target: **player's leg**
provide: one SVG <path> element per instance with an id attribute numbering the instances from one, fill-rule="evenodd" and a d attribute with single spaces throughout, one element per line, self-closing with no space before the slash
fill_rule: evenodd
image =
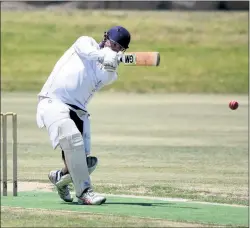
<path id="1" fill-rule="evenodd" d="M 69 114 L 69 110 L 67 106 L 61 102 L 57 100 L 46 99 L 42 101 L 38 108 L 39 110 L 40 119 L 46 127 L 48 131 L 51 142 L 54 149 L 59 145 L 64 152 L 65 158 L 65 162 L 70 173 L 78 200 L 79 204 L 101 204 L 105 202 L 105 197 L 100 196 L 93 192 L 91 186 L 91 181 L 89 176 L 86 158 L 84 151 L 84 143 L 83 138 L 81 132 L 77 128 L 75 123 L 70 118 Z"/>
<path id="2" fill-rule="evenodd" d="M 84 145 L 85 153 L 87 157 L 87 162 L 89 173 L 90 175 L 96 168 L 98 163 L 98 159 L 96 157 L 92 156 L 90 156 L 91 152 L 91 138 L 90 121 L 90 115 L 88 114 L 84 116 L 83 123 L 83 129 L 82 136 L 83 134 Z"/>
<path id="3" fill-rule="evenodd" d="M 74 111 L 70 110 L 70 117 L 74 122 L 81 133 L 83 135 L 85 152 L 86 156 L 88 169 L 90 175 L 96 168 L 98 163 L 98 159 L 96 157 L 92 156 L 87 156 L 90 155 L 91 148 L 90 125 L 90 116 L 89 114 L 85 115 L 83 120 L 82 121 Z M 72 182 L 71 177 L 68 171 L 67 164 L 66 166 L 64 151 L 62 151 L 62 159 L 64 163 L 64 167 L 60 170 L 62 174 L 61 179 L 57 182 L 57 186 L 60 187 L 67 185 Z M 55 176 L 59 170 L 54 170 L 56 171 L 51 171 L 49 175 L 49 179 L 55 179 L 54 175 Z"/>
<path id="4" fill-rule="evenodd" d="M 73 120 L 76 125 L 77 128 L 81 133 L 83 136 L 83 120 L 82 120 L 78 117 L 77 113 L 72 110 L 70 110 L 69 114 L 71 119 Z M 65 162 L 65 158 L 64 151 L 62 151 L 62 157 L 64 164 L 64 166 L 61 171 L 62 171 L 63 174 L 67 174 L 69 173 L 68 170 L 67 166 Z M 85 144 L 84 145 L 85 147 Z"/>
<path id="5" fill-rule="evenodd" d="M 46 125 L 53 148 L 54 149 L 59 145 L 56 126 L 54 125 L 55 129 L 50 128 L 49 126 L 53 123 L 63 119 L 68 118 L 69 114 L 69 109 L 63 103 L 48 98 L 44 98 L 38 103 L 37 110 L 37 124 L 39 128 L 45 127 Z M 73 198 L 71 197 L 70 192 L 68 186 L 58 187 L 56 185 L 57 182 L 60 181 L 63 175 L 61 171 L 59 170 L 55 170 L 50 172 L 49 177 L 50 181 L 56 186 L 58 193 L 61 199 L 67 202 L 72 202 Z"/>
<path id="6" fill-rule="evenodd" d="M 62 174 L 65 175 L 69 174 L 67 165 L 65 159 L 64 151 L 62 149 L 62 158 L 64 165 L 64 166 L 61 170 Z"/>
<path id="7" fill-rule="evenodd" d="M 68 171 L 67 165 L 65 161 L 65 158 L 63 150 L 62 153 L 62 159 L 64 163 L 64 167 L 60 170 L 52 170 L 49 174 L 48 176 L 51 182 L 57 186 L 59 188 L 65 188 L 65 186 L 67 187 L 72 181 L 71 177 Z M 92 156 L 89 156 L 85 159 L 87 159 L 87 163 L 89 174 L 90 175 L 95 169 L 98 163 L 98 159 L 96 157 Z"/>
<path id="8" fill-rule="evenodd" d="M 49 180 L 56 186 L 58 193 L 61 199 L 62 199 L 66 202 L 72 202 L 73 200 L 70 193 L 69 186 L 68 186 L 72 181 L 71 177 L 68 173 L 67 166 L 65 160 L 65 158 L 63 158 L 63 159 L 66 169 L 58 170 L 52 170 L 48 175 Z M 64 154 L 63 155 L 64 157 Z"/>
<path id="9" fill-rule="evenodd" d="M 60 171 L 62 170 L 54 170 L 50 172 L 48 176 L 51 183 L 55 185 L 57 189 L 58 194 L 62 200 L 64 200 L 66 202 L 72 202 L 73 200 L 73 198 L 70 193 L 69 187 L 68 185 L 64 185 L 62 186 L 57 184 L 61 182 L 62 181 L 67 182 L 69 181 L 64 179 L 67 178 L 67 175 L 62 175 L 64 174 Z"/>
<path id="10" fill-rule="evenodd" d="M 74 122 L 69 118 L 62 121 L 59 128 L 59 143 L 64 152 L 65 160 L 75 188 L 76 195 L 79 204 L 101 204 L 105 202 L 106 198 L 97 194 L 93 192 L 90 177 L 88 171 L 87 162 L 85 153 L 83 153 L 84 149 L 84 144 L 83 140 L 82 135 L 77 128 Z"/>

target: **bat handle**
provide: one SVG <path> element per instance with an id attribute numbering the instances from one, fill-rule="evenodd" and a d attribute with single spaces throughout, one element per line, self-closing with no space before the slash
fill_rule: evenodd
<path id="1" fill-rule="evenodd" d="M 120 62 L 124 62 L 123 59 L 124 59 L 124 55 L 123 54 L 119 54 L 118 59 L 118 65 Z"/>

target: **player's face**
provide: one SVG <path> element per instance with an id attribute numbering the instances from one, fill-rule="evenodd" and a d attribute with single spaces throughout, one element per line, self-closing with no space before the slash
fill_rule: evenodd
<path id="1" fill-rule="evenodd" d="M 105 44 L 106 47 L 110 47 L 113 51 L 118 52 L 120 51 L 125 52 L 126 49 L 124 48 L 119 44 L 111 40 L 107 40 Z"/>

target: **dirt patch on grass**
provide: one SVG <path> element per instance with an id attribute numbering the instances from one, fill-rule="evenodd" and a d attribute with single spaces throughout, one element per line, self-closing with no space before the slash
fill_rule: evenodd
<path id="1" fill-rule="evenodd" d="M 18 192 L 29 191 L 39 191 L 52 192 L 53 190 L 53 185 L 49 183 L 35 182 L 18 182 Z M 9 181 L 7 188 L 8 186 L 8 191 L 12 192 L 13 184 L 10 182 Z M 1 192 L 2 190 L 2 181 L 1 183 Z"/>

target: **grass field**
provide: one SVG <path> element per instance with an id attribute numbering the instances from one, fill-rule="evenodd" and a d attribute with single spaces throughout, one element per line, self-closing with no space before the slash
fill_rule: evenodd
<path id="1" fill-rule="evenodd" d="M 89 110 L 92 115 L 92 154 L 99 158 L 99 166 L 91 176 L 96 191 L 106 194 L 123 194 L 133 196 L 176 198 L 190 199 L 197 204 L 188 206 L 181 203 L 166 202 L 148 206 L 149 203 L 140 204 L 140 199 L 122 202 L 112 201 L 112 196 L 107 196 L 110 201 L 102 207 L 84 208 L 80 211 L 64 211 L 68 209 L 77 210 L 75 206 L 62 204 L 56 192 L 43 193 L 40 199 L 32 190 L 28 193 L 22 192 L 17 199 L 3 198 L 1 209 L 1 226 L 36 227 L 40 226 L 80 227 L 127 227 L 131 226 L 146 227 L 197 227 L 217 225 L 247 225 L 246 206 L 248 202 L 248 101 L 247 95 L 248 89 L 248 14 L 244 12 L 181 12 L 162 12 L 74 11 L 70 12 L 54 11 L 41 12 L 1 12 L 1 112 L 11 111 L 18 113 L 18 177 L 20 189 L 24 183 L 27 187 L 48 183 L 48 171 L 62 167 L 60 151 L 52 150 L 46 131 L 38 129 L 36 125 L 36 95 L 45 81 L 57 60 L 70 45 L 81 35 L 91 35 L 99 41 L 102 37 L 103 31 L 113 25 L 120 24 L 128 28 L 132 35 L 131 51 L 160 51 L 162 64 L 158 67 L 119 67 L 119 80 L 103 92 L 97 94 L 90 105 Z M 221 207 L 207 203 L 209 210 L 201 211 L 198 201 L 227 204 Z M 233 111 L 228 108 L 228 101 L 237 99 L 240 105 L 238 110 Z M 157 219 L 149 216 L 143 218 L 143 208 L 149 214 L 157 214 Z M 38 206 L 43 203 L 53 204 L 53 209 Z M 8 168 L 8 178 L 12 175 L 11 164 Z M 227 216 L 224 207 L 228 207 L 231 216 Z M 105 208 L 111 208 L 111 213 L 104 213 Z M 128 214 L 120 212 L 127 207 Z M 9 150 L 8 162 L 12 157 Z M 201 220 L 206 214 L 208 220 Z M 9 130 L 9 146 L 11 145 Z M 27 199 L 32 199 L 28 204 Z"/>
<path id="2" fill-rule="evenodd" d="M 209 227 L 202 224 L 193 224 L 182 222 L 167 221 L 162 219 L 150 219 L 122 216 L 103 215 L 93 214 L 90 217 L 88 213 L 72 213 L 66 212 L 68 216 L 65 216 L 65 212 L 52 210 L 23 210 L 19 208 L 8 208 L 4 207 L 1 212 L 1 221 L 2 227 L 7 225 L 13 227 L 41 227 L 41 223 L 43 227 L 185 227 L 189 226 L 196 227 Z M 48 215 L 50 218 L 48 221 Z"/>
<path id="3" fill-rule="evenodd" d="M 217 95 L 147 95 L 102 93 L 96 97 L 89 109 L 92 114 L 92 132 L 93 154 L 98 156 L 100 160 L 100 165 L 92 177 L 97 191 L 106 193 L 188 198 L 196 200 L 248 205 L 248 165 L 247 96 Z M 47 182 L 47 174 L 50 169 L 60 168 L 62 164 L 59 151 L 52 151 L 46 132 L 37 128 L 35 120 L 36 102 L 36 95 L 32 93 L 2 93 L 2 111 L 13 111 L 18 113 L 19 155 L 19 181 L 32 181 Z M 232 111 L 227 107 L 228 100 L 234 98 L 240 102 L 240 108 L 236 111 Z"/>
<path id="4" fill-rule="evenodd" d="M 93 36 L 98 41 L 102 40 L 103 31 L 114 25 L 119 24 L 123 25 L 131 31 L 132 40 L 129 51 L 159 51 L 161 55 L 161 64 L 159 68 L 131 67 L 120 66 L 119 71 L 120 78 L 116 83 L 106 89 L 114 91 L 151 92 L 226 93 L 247 93 L 248 89 L 248 12 L 191 12 L 151 12 L 83 11 L 61 12 L 44 11 L 42 12 L 1 12 L 1 72 L 2 80 L 1 87 L 3 91 L 24 90 L 39 90 L 58 59 L 69 46 L 81 35 Z"/>
<path id="5" fill-rule="evenodd" d="M 176 226 L 191 227 L 200 225 L 198 224 L 207 225 L 237 226 L 245 226 L 247 223 L 248 208 L 246 206 L 205 204 L 201 202 L 179 202 L 171 200 L 147 199 L 116 196 L 108 196 L 105 204 L 98 206 L 80 206 L 76 203 L 64 203 L 55 196 L 55 193 L 51 192 L 32 191 L 30 192 L 20 192 L 18 197 L 3 197 L 1 204 L 5 212 L 5 221 L 14 213 L 22 214 L 22 220 L 11 222 L 17 224 L 21 222 L 28 224 L 35 224 L 40 221 L 47 214 L 51 212 L 54 217 L 51 217 L 51 224 L 58 226 L 64 222 L 65 224 L 76 225 L 80 226 L 84 225 L 99 226 L 103 224 L 102 226 L 128 227 L 129 226 L 152 227 L 160 225 L 165 227 L 167 225 L 171 227 Z M 30 220 L 30 213 L 33 213 L 37 219 Z M 68 216 L 63 217 L 61 222 L 59 220 L 64 211 Z M 82 219 L 84 214 L 87 218 L 86 221 L 78 219 L 80 215 Z M 145 224 L 149 221 L 149 225 Z"/>
<path id="6" fill-rule="evenodd" d="M 248 205 L 248 168 L 247 97 L 242 95 L 187 95 L 183 94 L 149 95 L 114 93 L 104 93 L 97 95 L 90 107 L 92 115 L 92 130 L 93 154 L 100 158 L 100 163 L 92 178 L 96 191 L 104 193 L 185 198 L 202 201 L 244 205 Z M 35 122 L 36 102 L 36 93 L 4 93 L 2 95 L 2 111 L 12 111 L 18 113 L 18 133 L 19 139 L 18 150 L 18 176 L 20 182 L 48 182 L 47 175 L 51 169 L 60 168 L 62 164 L 59 151 L 53 151 L 50 145 L 46 131 L 38 129 Z M 177 219 L 176 221 L 144 219 L 136 217 L 112 215 L 99 217 L 100 221 L 96 221 L 97 215 L 93 213 L 86 221 L 86 226 L 129 226 L 133 223 L 139 226 L 187 226 L 186 222 Z M 38 210 L 32 213 L 26 209 L 19 209 L 3 207 L 2 224 L 13 226 L 17 224 L 21 226 L 36 226 L 50 212 Z M 66 218 L 55 210 L 52 214 L 50 224 L 70 226 L 75 226 L 76 222 L 84 218 L 85 214 L 69 214 Z M 241 102 L 238 111 L 230 111 L 226 103 L 233 98 Z M 11 164 L 8 171 L 11 178 Z M 12 157 L 8 156 L 10 163 Z M 58 197 L 55 192 L 54 198 Z"/>

